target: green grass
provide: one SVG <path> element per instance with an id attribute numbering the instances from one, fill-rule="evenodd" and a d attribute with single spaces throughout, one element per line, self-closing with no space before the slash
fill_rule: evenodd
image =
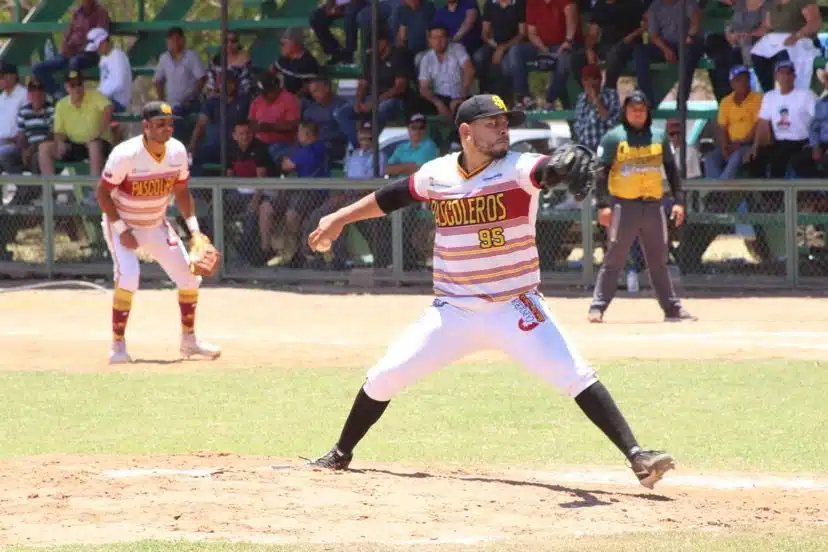
<path id="1" fill-rule="evenodd" d="M 824 552 L 828 543 L 828 535 L 819 533 L 791 535 L 743 534 L 657 533 L 614 536 L 608 537 L 591 537 L 588 542 L 575 538 L 543 543 L 534 542 L 527 546 L 519 542 L 469 546 L 459 545 L 438 546 L 439 552 L 524 552 L 528 550 L 535 552 L 640 552 L 644 549 L 648 552 Z M 97 551 L 118 552 L 315 552 L 378 552 L 391 551 L 395 552 L 433 550 L 433 546 L 395 546 L 364 544 L 289 545 L 272 546 L 247 544 L 168 542 L 143 541 L 141 542 L 102 546 L 69 546 L 50 548 L 59 552 L 93 552 Z M 23 547 L 11 547 L 10 552 L 29 552 L 42 549 Z"/>
<path id="2" fill-rule="evenodd" d="M 213 451 L 293 457 L 323 453 L 338 436 L 341 424 L 363 379 L 363 371 L 320 370 L 166 373 L 103 373 L 85 374 L 0 372 L 0 455 L 8 457 L 52 453 L 175 453 Z M 826 473 L 828 447 L 823 446 L 825 391 L 828 387 L 827 365 L 810 362 L 714 363 L 684 362 L 631 362 L 602 367 L 600 373 L 645 446 L 665 447 L 675 454 L 682 468 Z M 587 420 L 572 401 L 513 365 L 452 366 L 402 392 L 357 451 L 359 459 L 416 463 L 511 464 L 549 468 L 558 463 L 621 465 L 619 454 Z"/>

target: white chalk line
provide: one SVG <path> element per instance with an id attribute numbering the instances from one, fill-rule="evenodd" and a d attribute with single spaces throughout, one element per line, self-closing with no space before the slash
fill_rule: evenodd
<path id="1" fill-rule="evenodd" d="M 828 491 L 828 480 L 798 477 L 764 476 L 722 476 L 682 474 L 670 472 L 659 482 L 657 486 L 725 490 L 770 489 L 783 490 L 797 490 Z M 542 481 L 579 483 L 586 484 L 607 484 L 631 486 L 638 486 L 628 473 L 615 471 L 590 470 L 582 472 L 573 471 L 569 472 L 533 473 L 534 477 Z"/>
<path id="2" fill-rule="evenodd" d="M 208 542 L 214 540 L 219 540 L 237 543 L 245 543 L 269 545 L 293 545 L 297 544 L 324 545 L 342 544 L 346 542 L 341 539 L 321 539 L 307 540 L 264 534 L 254 534 L 241 536 L 231 535 L 176 532 L 176 537 L 188 542 Z M 505 540 L 504 536 L 446 536 L 427 539 L 408 540 L 354 541 L 355 549 L 359 550 L 359 544 L 366 542 L 400 546 L 433 545 L 474 545 Z"/>
<path id="3" fill-rule="evenodd" d="M 706 489 L 727 490 L 767 489 L 790 490 L 828 491 L 828 479 L 819 479 L 803 477 L 790 477 L 763 475 L 715 475 L 685 474 L 670 472 L 659 484 L 659 486 Z M 638 483 L 629 471 L 588 469 L 583 471 L 527 472 L 519 472 L 519 477 L 546 483 L 574 483 L 596 485 L 605 484 L 638 487 Z M 146 468 L 137 468 L 105 471 L 102 476 L 112 479 L 179 476 L 183 477 L 208 478 L 226 471 L 222 468 L 213 467 L 192 469 Z M 254 471 L 273 471 L 273 466 L 258 468 Z M 295 469 L 304 469 L 297 465 Z"/>
<path id="4" fill-rule="evenodd" d="M 621 342 L 638 341 L 679 341 L 704 344 L 724 344 L 736 346 L 748 346 L 755 345 L 757 340 L 762 340 L 761 345 L 766 348 L 771 347 L 802 350 L 828 350 L 828 332 L 776 331 L 725 330 L 720 332 L 655 333 L 643 334 L 618 334 L 600 332 L 601 341 Z M 388 345 L 386 341 L 373 343 L 366 340 L 355 340 L 336 337 L 306 337 L 291 335 L 247 332 L 242 334 L 215 334 L 203 335 L 207 339 L 218 342 L 235 342 L 256 343 L 263 346 L 274 345 L 317 345 L 339 347 L 362 348 L 369 346 L 382 347 Z M 49 336 L 49 340 L 60 340 L 76 342 L 80 340 L 107 343 L 111 340 L 111 334 L 105 332 L 76 335 L 63 332 L 45 332 L 34 329 L 0 328 L 0 337 L 16 338 Z M 128 342 L 148 342 L 157 343 L 161 338 L 158 333 L 140 332 L 129 332 Z M 567 332 L 568 334 L 585 340 L 594 338 L 599 334 L 595 332 Z M 171 330 L 170 340 L 177 340 L 177 335 Z"/>

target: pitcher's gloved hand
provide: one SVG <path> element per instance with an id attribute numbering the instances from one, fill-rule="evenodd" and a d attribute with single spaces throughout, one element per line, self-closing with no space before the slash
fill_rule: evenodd
<path id="1" fill-rule="evenodd" d="M 190 252 L 189 252 L 191 272 L 196 275 L 206 277 L 211 277 L 217 272 L 219 264 L 219 258 L 220 254 L 210 241 L 209 238 L 200 232 L 197 232 L 192 235 L 190 242 Z"/>
<path id="2" fill-rule="evenodd" d="M 582 201 L 594 186 L 596 181 L 599 167 L 596 154 L 586 147 L 575 143 L 565 143 L 554 150 L 550 156 L 542 181 L 544 187 L 550 187 L 560 183 L 565 183 L 568 190 L 577 201 Z"/>

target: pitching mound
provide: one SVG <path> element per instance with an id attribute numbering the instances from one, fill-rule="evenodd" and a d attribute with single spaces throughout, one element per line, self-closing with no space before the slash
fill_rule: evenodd
<path id="1" fill-rule="evenodd" d="M 305 468 L 301 461 L 208 454 L 194 456 L 114 457 L 76 456 L 42 457 L 0 462 L 0 534 L 0 543 L 33 545 L 94 544 L 146 539 L 239 540 L 269 543 L 383 543 L 387 544 L 512 542 L 517 540 L 541 543 L 564 536 L 609 534 L 638 531 L 762 528 L 766 531 L 827 522 L 828 481 L 775 478 L 728 474 L 687 475 L 677 472 L 651 493 L 638 485 L 628 470 L 574 467 L 545 473 L 512 468 L 496 472 L 356 463 L 353 471 L 342 473 L 316 472 Z"/>

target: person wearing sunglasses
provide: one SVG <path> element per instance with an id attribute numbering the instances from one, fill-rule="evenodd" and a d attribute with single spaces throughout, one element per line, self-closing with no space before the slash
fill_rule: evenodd
<path id="1" fill-rule="evenodd" d="M 241 47 L 239 36 L 235 33 L 230 31 L 227 36 L 227 62 L 228 68 L 234 70 L 238 76 L 238 89 L 241 94 L 246 95 L 250 93 L 252 81 L 251 79 L 252 65 L 249 53 Z M 217 52 L 210 60 L 208 70 L 208 79 L 206 87 L 206 91 L 208 95 L 218 94 L 219 88 L 216 77 L 221 75 L 221 53 Z"/>
<path id="2" fill-rule="evenodd" d="M 90 174 L 97 177 L 101 174 L 105 159 L 111 149 L 112 139 L 111 127 L 113 110 L 112 102 L 97 90 L 85 87 L 85 79 L 83 74 L 77 71 L 69 71 L 64 87 L 69 95 L 56 103 L 52 139 L 42 141 L 38 147 L 39 163 L 42 175 L 55 175 L 55 160 L 67 162 L 89 161 Z"/>

